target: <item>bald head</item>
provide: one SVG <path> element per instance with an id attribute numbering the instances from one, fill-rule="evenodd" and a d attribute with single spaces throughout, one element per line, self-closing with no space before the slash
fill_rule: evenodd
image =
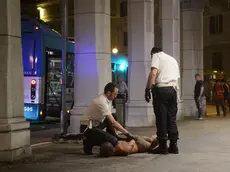
<path id="1" fill-rule="evenodd" d="M 108 157 L 113 156 L 114 152 L 114 148 L 112 144 L 108 142 L 103 143 L 100 147 L 100 151 L 99 156 L 102 157 Z"/>

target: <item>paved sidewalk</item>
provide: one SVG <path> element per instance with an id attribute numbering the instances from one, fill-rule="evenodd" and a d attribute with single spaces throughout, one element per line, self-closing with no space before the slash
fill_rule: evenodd
<path id="1" fill-rule="evenodd" d="M 51 138 L 56 134 L 60 133 L 60 128 L 56 128 L 55 127 L 53 128 L 49 126 L 51 125 L 44 126 L 44 128 L 47 128 L 43 130 L 40 130 L 40 129 L 42 125 L 38 125 L 39 129 L 35 129 L 37 128 L 35 126 L 31 131 L 31 144 L 38 144 L 43 142 L 47 142 L 51 141 Z M 207 115 L 210 117 L 216 117 L 216 110 L 214 105 L 208 105 L 207 108 Z M 138 128 L 138 129 L 134 130 L 137 132 L 143 131 Z M 185 117 L 185 119 L 190 119 L 193 117 Z M 49 128 L 50 127 L 51 129 L 46 129 Z M 57 124 L 53 124 L 56 125 L 57 127 Z"/>
<path id="2" fill-rule="evenodd" d="M 126 157 L 121 157 L 99 158 L 95 156 L 84 156 L 81 149 L 81 145 L 77 144 L 49 144 L 33 148 L 33 156 L 27 160 L 10 164 L 0 164 L 0 171 L 3 172 L 61 172 L 114 172 L 149 172 L 153 171 L 160 172 L 230 172 L 230 139 L 229 135 L 230 131 L 230 117 L 219 117 L 217 118 L 208 118 L 204 121 L 192 120 L 179 122 L 180 138 L 179 143 L 180 151 L 180 155 L 163 155 L 141 154 L 137 154 Z M 149 128 L 130 129 L 133 133 L 144 135 L 150 135 L 153 133 L 153 129 Z"/>

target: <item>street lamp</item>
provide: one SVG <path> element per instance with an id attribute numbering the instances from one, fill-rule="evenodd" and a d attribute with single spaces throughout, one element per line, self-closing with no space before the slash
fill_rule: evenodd
<path id="1" fill-rule="evenodd" d="M 112 51 L 115 55 L 116 54 L 118 53 L 118 49 L 117 48 L 113 48 Z"/>
<path id="2" fill-rule="evenodd" d="M 44 20 L 45 16 L 45 9 L 41 7 L 37 7 L 37 9 L 39 12 L 39 18 L 42 20 Z"/>

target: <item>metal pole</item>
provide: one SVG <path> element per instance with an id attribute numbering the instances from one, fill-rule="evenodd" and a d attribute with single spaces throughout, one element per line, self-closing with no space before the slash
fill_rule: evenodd
<path id="1" fill-rule="evenodd" d="M 62 32 L 62 104 L 61 121 L 60 120 L 61 128 L 61 133 L 67 133 L 67 126 L 66 113 L 67 115 L 66 108 L 66 93 L 65 95 L 66 88 L 66 43 L 68 36 L 68 17 L 67 19 L 68 11 L 68 0 L 61 0 L 61 8 L 62 10 L 61 14 L 61 18 L 62 28 L 61 26 Z"/>

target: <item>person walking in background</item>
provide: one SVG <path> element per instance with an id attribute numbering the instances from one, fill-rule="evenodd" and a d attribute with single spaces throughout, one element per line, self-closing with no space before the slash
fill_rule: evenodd
<path id="1" fill-rule="evenodd" d="M 223 84 L 224 92 L 224 103 L 228 105 L 229 109 L 230 112 L 230 103 L 229 92 L 229 88 L 227 82 L 224 80 L 222 80 Z"/>
<path id="2" fill-rule="evenodd" d="M 196 82 L 194 90 L 194 97 L 197 109 L 198 109 L 198 119 L 201 120 L 203 119 L 206 107 L 205 103 L 204 88 L 204 84 L 202 80 L 201 81 L 201 77 L 200 74 L 196 74 L 195 77 Z"/>
<path id="3" fill-rule="evenodd" d="M 214 86 L 213 91 L 215 99 L 216 108 L 217 114 L 217 116 L 220 116 L 220 111 L 219 106 L 221 106 L 223 113 L 224 116 L 226 116 L 226 109 L 224 105 L 224 89 L 220 82 L 220 80 L 216 80 L 216 84 Z"/>

